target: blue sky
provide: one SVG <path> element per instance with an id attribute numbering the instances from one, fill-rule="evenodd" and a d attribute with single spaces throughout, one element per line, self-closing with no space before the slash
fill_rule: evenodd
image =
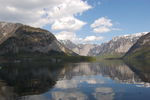
<path id="1" fill-rule="evenodd" d="M 62 0 L 24 0 L 0 0 L 0 21 L 14 22 L 21 23 L 29 25 L 36 27 L 40 27 L 50 31 L 51 32 L 59 39 L 63 40 L 68 39 L 76 43 L 101 43 L 107 41 L 111 39 L 115 36 L 129 34 L 131 34 L 139 32 L 146 32 L 150 31 L 150 14 L 149 12 L 150 8 L 149 3 L 150 5 L 150 0 Z"/>
<path id="2" fill-rule="evenodd" d="M 79 15 L 76 17 L 85 22 L 87 22 L 88 23 L 75 33 L 80 37 L 85 38 L 86 36 L 90 36 L 92 35 L 96 36 L 100 36 L 104 37 L 104 39 L 99 41 L 93 42 L 95 43 L 99 43 L 110 40 L 111 39 L 115 36 L 129 34 L 131 34 L 139 32 L 149 32 L 150 30 L 150 5 L 149 7 L 150 1 L 148 0 L 88 0 L 88 4 L 91 5 L 92 5 L 93 8 L 89 10 L 84 12 L 82 15 Z M 104 33 L 94 33 L 91 28 L 90 25 L 91 24 L 97 19 L 101 17 L 106 17 L 112 20 L 112 22 L 114 25 L 114 27 L 119 29 L 121 30 L 116 30 Z"/>
<path id="3" fill-rule="evenodd" d="M 82 30 L 81 30 L 76 33 L 84 33 L 82 34 L 84 35 L 78 34 L 82 37 L 83 36 L 83 37 L 90 34 L 91 35 L 102 36 L 106 39 L 104 40 L 108 40 L 115 36 L 126 34 L 134 33 L 139 32 L 145 32 L 150 31 L 150 4 L 149 6 L 150 2 L 149 0 L 90 0 L 88 1 L 90 5 L 94 5 L 95 3 L 100 1 L 102 3 L 99 5 L 97 5 L 88 11 L 84 12 L 82 16 L 78 16 L 78 18 L 85 21 L 86 22 L 88 22 L 88 24 L 83 27 Z M 89 26 L 94 20 L 100 18 L 98 17 L 102 17 L 105 16 L 111 19 L 114 24 L 114 27 L 121 29 L 118 31 L 113 31 L 105 33 L 93 33 L 90 27 Z M 96 2 L 93 2 L 94 1 Z"/>

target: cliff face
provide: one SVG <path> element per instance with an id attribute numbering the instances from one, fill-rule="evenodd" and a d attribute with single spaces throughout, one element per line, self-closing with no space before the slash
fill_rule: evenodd
<path id="1" fill-rule="evenodd" d="M 91 56 L 93 55 L 89 55 L 90 50 L 100 45 L 92 44 L 76 44 L 72 42 L 69 40 L 61 40 L 59 41 L 69 49 L 80 55 L 85 56 Z"/>
<path id="2" fill-rule="evenodd" d="M 116 54 L 123 55 L 133 46 L 140 37 L 148 33 L 149 32 L 142 32 L 144 33 L 139 33 L 128 35 L 114 37 L 113 39 L 105 43 L 100 44 L 102 45 L 94 44 L 76 44 L 72 42 L 69 40 L 60 40 L 61 43 L 71 50 L 80 55 L 87 56 L 92 56 L 103 55 L 107 54 L 109 55 L 113 54 L 112 55 Z"/>
<path id="3" fill-rule="evenodd" d="M 138 39 L 138 40 L 130 49 L 125 55 L 124 58 L 132 59 L 136 59 L 140 60 L 147 61 L 150 59 L 150 31 L 149 33 L 145 35 Z"/>
<path id="4" fill-rule="evenodd" d="M 138 33 L 130 35 L 119 36 L 114 38 L 108 42 L 106 43 L 101 44 L 101 45 L 94 48 L 90 50 L 89 55 L 96 55 L 111 54 L 124 54 L 132 47 L 135 42 L 136 44 L 136 42 L 141 36 L 146 34 L 148 32 L 144 32 L 142 33 Z"/>
<path id="5" fill-rule="evenodd" d="M 56 54 L 60 54 L 75 55 L 75 53 L 65 47 L 58 41 L 57 40 L 53 34 L 45 30 L 38 28 L 36 28 L 20 24 L 16 24 L 10 23 L 0 22 L 0 55 L 10 54 L 27 53 L 35 53 L 52 54 L 50 55 Z"/>

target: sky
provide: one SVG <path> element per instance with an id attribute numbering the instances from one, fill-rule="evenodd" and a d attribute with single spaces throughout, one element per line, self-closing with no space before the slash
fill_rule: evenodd
<path id="1" fill-rule="evenodd" d="M 99 44 L 108 41 L 114 37 L 117 36 L 136 33 L 141 32 L 149 32 L 150 30 L 150 8 L 149 3 L 150 5 L 150 0 L 0 0 L 0 21 L 3 21 L 17 23 L 21 23 L 33 26 L 34 27 L 38 27 L 43 28 L 50 31 L 51 32 L 55 35 L 57 39 L 66 40 L 70 40 L 75 43 L 94 43 Z"/>

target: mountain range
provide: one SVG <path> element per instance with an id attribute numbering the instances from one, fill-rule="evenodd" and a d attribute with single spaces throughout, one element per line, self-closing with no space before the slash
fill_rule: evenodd
<path id="1" fill-rule="evenodd" d="M 100 44 L 102 45 L 94 44 L 76 44 L 72 42 L 69 40 L 60 40 L 60 42 L 66 46 L 68 48 L 76 53 L 80 55 L 87 56 L 95 56 L 107 54 L 119 54 L 124 55 L 136 42 L 140 37 L 148 33 L 149 32 L 140 32 L 142 33 L 138 33 L 127 35 L 119 36 L 115 37 L 111 40 L 105 43 Z"/>
<path id="2" fill-rule="evenodd" d="M 100 46 L 97 44 L 76 44 L 69 40 L 58 40 L 69 49 L 78 54 L 84 56 L 89 56 L 89 54 L 90 50 L 94 48 Z"/>
<path id="3" fill-rule="evenodd" d="M 18 23 L 17 23 L 0 22 L 0 51 L 1 49 L 0 55 L 8 56 L 21 55 L 31 55 L 29 56 L 36 55 L 46 55 L 50 56 L 57 55 L 73 55 L 92 56 L 101 56 L 107 54 L 118 54 L 125 55 L 124 58 L 131 58 L 148 59 L 150 58 L 150 53 L 149 55 L 150 47 L 150 33 L 146 32 L 144 32 L 133 34 L 121 36 L 114 37 L 113 39 L 105 43 L 99 44 L 76 44 L 72 42 L 69 40 L 60 40 L 58 41 L 54 35 L 50 32 L 46 30 L 25 25 Z"/>

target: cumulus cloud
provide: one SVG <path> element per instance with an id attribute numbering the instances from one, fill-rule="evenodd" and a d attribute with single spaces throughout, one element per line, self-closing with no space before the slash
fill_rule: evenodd
<path id="1" fill-rule="evenodd" d="M 76 35 L 77 34 L 73 32 L 63 31 L 61 32 L 55 34 L 57 35 L 55 35 L 58 40 L 69 40 L 73 42 L 81 42 L 82 40 L 82 38 L 80 38 Z"/>
<path id="2" fill-rule="evenodd" d="M 94 21 L 94 23 L 92 24 L 91 25 L 92 28 L 96 27 L 103 26 L 109 27 L 113 25 L 111 21 L 112 20 L 104 17 L 102 17 Z"/>
<path id="3" fill-rule="evenodd" d="M 52 29 L 55 30 L 73 30 L 71 31 L 79 30 L 82 26 L 86 24 L 86 23 L 79 20 L 73 17 L 69 17 L 71 16 L 67 17 L 61 18 L 59 20 L 55 20 L 52 26 Z"/>
<path id="4" fill-rule="evenodd" d="M 76 18 L 76 15 L 81 14 L 85 11 L 91 8 L 91 7 L 86 1 L 80 0 L 40 0 L 0 0 L 0 19 L 1 21 L 18 22 L 34 26 L 39 27 L 41 27 L 47 24 L 52 24 L 52 29 L 57 30 L 66 30 L 64 29 L 71 30 L 77 30 L 81 28 L 82 26 L 86 24 L 86 23 Z M 60 26 L 57 26 L 58 25 Z"/>
<path id="5" fill-rule="evenodd" d="M 88 37 L 84 37 L 86 38 L 82 40 L 85 42 L 90 42 L 95 41 L 99 41 L 103 39 L 103 37 L 99 36 L 100 37 L 94 36 L 86 36 Z"/>
<path id="6" fill-rule="evenodd" d="M 113 25 L 112 20 L 105 17 L 102 17 L 96 20 L 91 24 L 91 28 L 93 28 L 93 32 L 98 33 L 102 33 L 109 32 L 113 30 L 117 30 L 116 29 L 118 30 L 118 28 L 114 28 L 112 27 Z"/>
<path id="7" fill-rule="evenodd" d="M 99 36 L 100 37 L 96 36 L 88 36 L 84 38 L 81 38 L 76 35 L 77 34 L 73 32 L 63 31 L 61 32 L 55 34 L 55 35 L 58 40 L 69 40 L 75 43 L 85 43 L 90 42 L 99 41 L 103 39 L 103 37 Z"/>

